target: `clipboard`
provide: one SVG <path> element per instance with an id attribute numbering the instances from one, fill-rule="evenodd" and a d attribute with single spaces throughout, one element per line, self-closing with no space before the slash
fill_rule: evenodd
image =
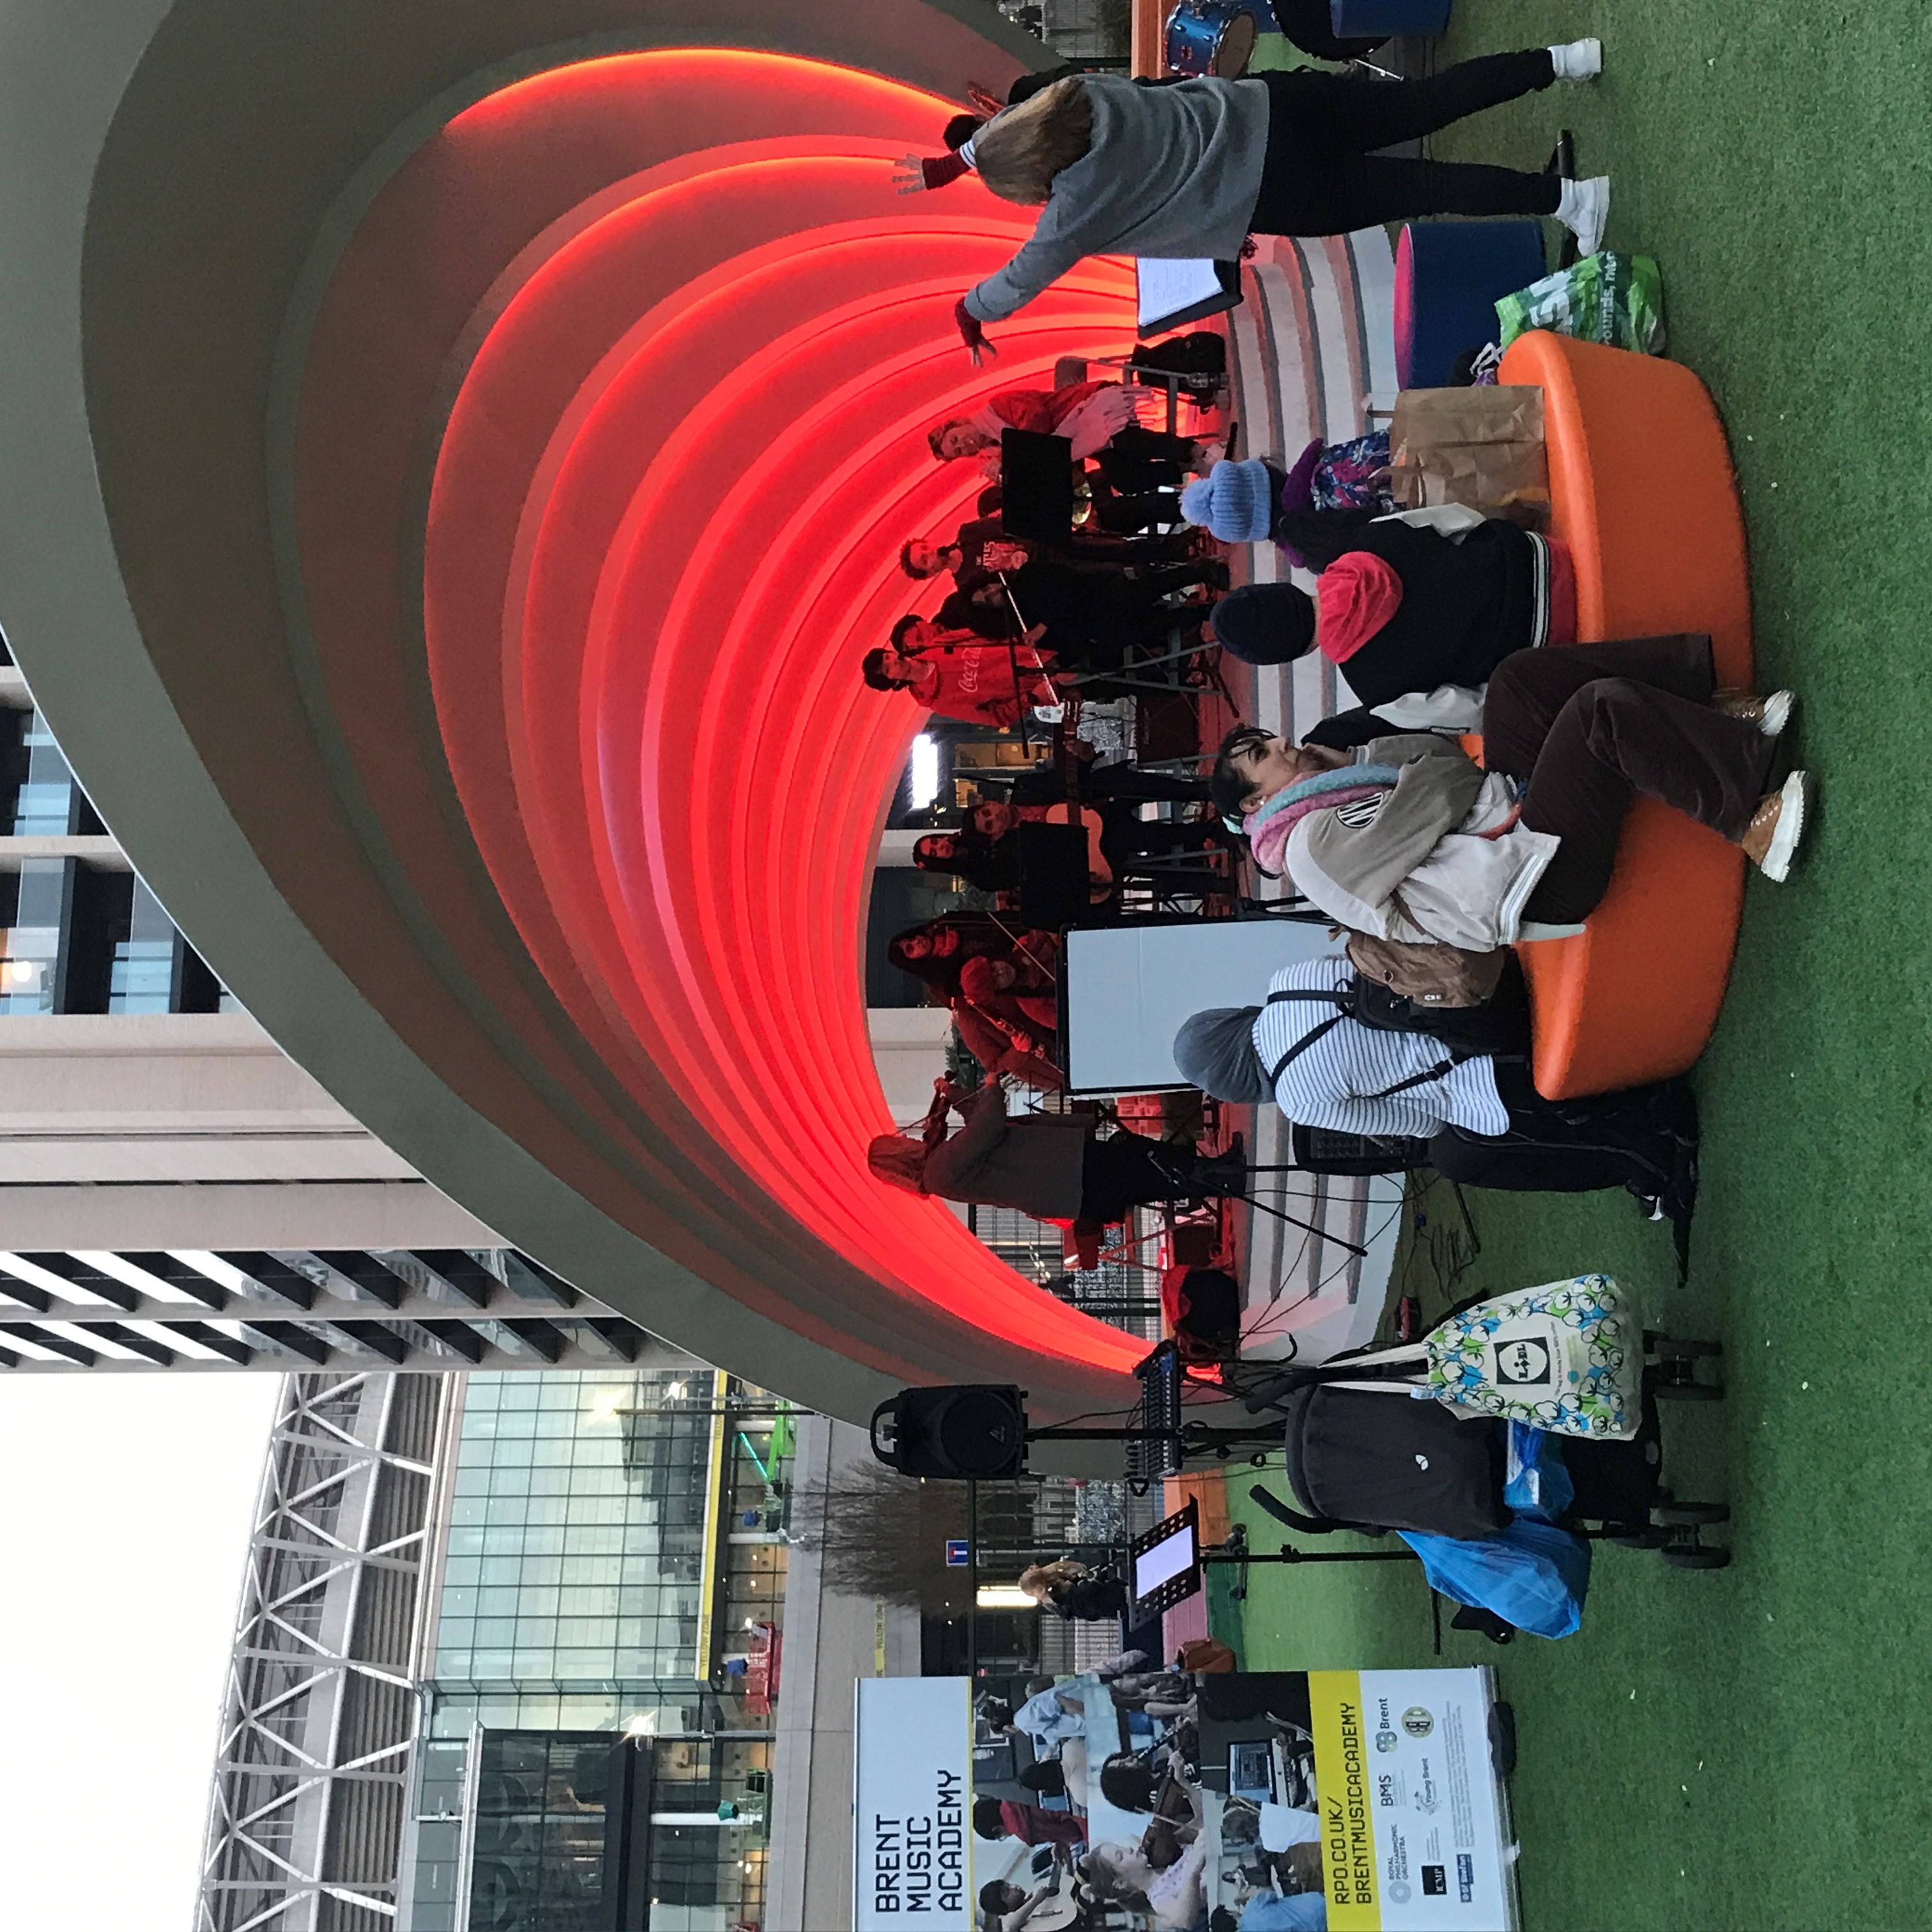
<path id="1" fill-rule="evenodd" d="M 1192 322 L 1240 307 L 1243 299 L 1239 263 L 1210 259 L 1136 258 L 1138 329 L 1142 339 L 1160 336 Z"/>

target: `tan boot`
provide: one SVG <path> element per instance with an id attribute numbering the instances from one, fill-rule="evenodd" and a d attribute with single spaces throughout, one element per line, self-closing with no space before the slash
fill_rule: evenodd
<path id="1" fill-rule="evenodd" d="M 1766 878 L 1778 883 L 1784 882 L 1805 825 L 1810 781 L 1807 772 L 1793 771 L 1779 791 L 1763 797 L 1738 844 Z"/>
<path id="2" fill-rule="evenodd" d="M 1796 700 L 1790 690 L 1779 690 L 1765 698 L 1730 690 L 1719 690 L 1712 698 L 1712 707 L 1722 714 L 1754 724 L 1763 735 L 1774 739 L 1780 735 L 1786 726 Z"/>

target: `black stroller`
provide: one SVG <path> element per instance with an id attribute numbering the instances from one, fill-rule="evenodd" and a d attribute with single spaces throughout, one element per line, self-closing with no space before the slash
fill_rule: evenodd
<path id="1" fill-rule="evenodd" d="M 1499 1421 L 1462 1420 L 1436 1402 L 1407 1400 L 1308 1380 L 1304 1370 L 1256 1386 L 1246 1398 L 1250 1411 L 1278 1412 L 1283 1419 L 1286 1472 L 1293 1505 L 1258 1484 L 1250 1490 L 1256 1504 L 1288 1527 L 1311 1536 L 1346 1530 L 1372 1537 L 1403 1529 L 1462 1540 L 1480 1540 L 1504 1528 L 1512 1513 L 1504 1501 L 1507 1425 Z M 1730 1552 L 1702 1542 L 1701 1530 L 1729 1520 L 1727 1504 L 1678 1499 L 1664 1485 L 1659 1402 L 1720 1400 L 1722 1385 L 1698 1379 L 1697 1361 L 1721 1354 L 1717 1342 L 1674 1340 L 1646 1330 L 1641 1429 L 1628 1441 L 1551 1437 L 1576 1492 L 1558 1523 L 1581 1537 L 1656 1551 L 1673 1568 L 1715 1570 L 1729 1564 Z M 1489 1612 L 1463 1610 L 1454 1623 L 1507 1642 L 1511 1628 Z M 1383 1552 L 1302 1552 L 1285 1547 L 1280 1561 L 1383 1560 Z M 1346 1373 L 1346 1358 L 1327 1366 Z"/>

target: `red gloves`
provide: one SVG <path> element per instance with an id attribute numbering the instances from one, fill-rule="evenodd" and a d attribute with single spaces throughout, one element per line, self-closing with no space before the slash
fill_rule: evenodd
<path id="1" fill-rule="evenodd" d="M 919 164 L 925 188 L 928 190 L 935 190 L 958 178 L 970 171 L 968 163 L 956 151 L 941 157 L 922 157 Z"/>
<path id="2" fill-rule="evenodd" d="M 996 355 L 997 350 L 985 336 L 980 321 L 970 314 L 963 298 L 955 304 L 953 315 L 962 340 L 968 349 L 976 367 L 980 364 L 982 353 Z"/>

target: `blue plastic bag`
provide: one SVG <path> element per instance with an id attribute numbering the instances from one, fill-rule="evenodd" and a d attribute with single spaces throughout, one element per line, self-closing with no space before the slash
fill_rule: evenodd
<path id="1" fill-rule="evenodd" d="M 1513 1421 L 1508 1425 L 1504 1501 L 1517 1514 L 1546 1522 L 1557 1521 L 1574 1498 L 1574 1484 L 1563 1465 L 1558 1440 L 1548 1433 Z"/>
<path id="2" fill-rule="evenodd" d="M 1501 1532 L 1479 1540 L 1463 1540 L 1407 1530 L 1397 1532 L 1420 1558 L 1431 1588 L 1460 1603 L 1486 1610 L 1517 1628 L 1552 1640 L 1568 1636 L 1579 1628 L 1590 1575 L 1590 1546 L 1580 1539 L 1550 1524 L 1519 1516 Z"/>

